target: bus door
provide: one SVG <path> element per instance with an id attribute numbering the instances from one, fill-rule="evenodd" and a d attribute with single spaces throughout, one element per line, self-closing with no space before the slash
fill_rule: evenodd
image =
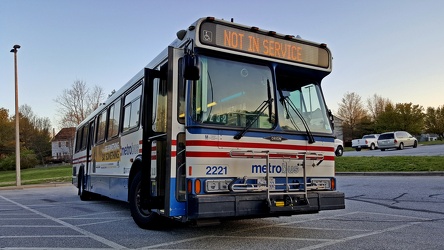
<path id="1" fill-rule="evenodd" d="M 86 190 L 90 190 L 91 177 L 87 178 L 91 174 L 91 172 L 95 172 L 94 170 L 95 158 L 93 146 L 94 141 L 95 127 L 95 119 L 91 121 L 90 121 L 89 125 L 88 134 L 87 144 L 86 153 L 86 158 L 85 175 L 86 173 L 85 180 Z"/>
<path id="2" fill-rule="evenodd" d="M 144 159 L 150 159 L 148 162 L 145 160 L 142 169 L 141 191 L 142 205 L 150 209 L 158 209 L 165 216 L 177 216 L 184 215 L 186 205 L 184 201 L 185 194 L 179 197 L 179 191 L 182 195 L 184 191 L 185 175 L 182 181 L 176 181 L 176 151 L 175 147 L 180 136 L 182 144 L 184 143 L 183 133 L 184 131 L 184 125 L 179 123 L 177 117 L 177 112 L 178 100 L 177 96 L 179 68 L 179 60 L 183 54 L 183 50 L 175 49 L 170 47 L 168 53 L 168 62 L 160 67 L 161 70 L 145 69 L 144 112 L 142 123 L 144 127 L 143 132 L 143 137 L 142 154 Z M 178 191 L 177 185 L 184 186 L 179 189 Z"/>

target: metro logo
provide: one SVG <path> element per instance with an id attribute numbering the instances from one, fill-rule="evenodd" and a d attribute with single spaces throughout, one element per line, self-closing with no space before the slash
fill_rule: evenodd
<path id="1" fill-rule="evenodd" d="M 283 173 L 287 173 L 288 170 L 288 174 L 297 174 L 299 171 L 299 167 L 298 165 L 294 166 L 289 166 L 273 165 L 269 164 L 268 171 L 270 173 L 274 174 L 274 173 L 278 174 Z M 252 173 L 257 174 L 266 174 L 267 172 L 267 165 L 254 165 L 253 163 L 251 170 Z"/>

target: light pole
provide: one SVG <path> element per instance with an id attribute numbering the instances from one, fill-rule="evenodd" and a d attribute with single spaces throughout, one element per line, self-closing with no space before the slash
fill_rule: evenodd
<path id="1" fill-rule="evenodd" d="M 21 186 L 20 165 L 20 148 L 19 127 L 19 121 L 18 100 L 18 83 L 17 62 L 17 53 L 18 49 L 22 46 L 18 45 L 14 45 L 10 52 L 14 53 L 14 61 L 15 81 L 15 111 L 16 131 L 15 137 L 16 141 L 16 186 L 20 187 Z"/>

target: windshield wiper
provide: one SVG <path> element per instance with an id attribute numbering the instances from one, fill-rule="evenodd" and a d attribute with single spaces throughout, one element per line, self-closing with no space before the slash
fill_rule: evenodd
<path id="1" fill-rule="evenodd" d="M 291 100 L 290 100 L 288 95 L 284 95 L 283 91 L 279 91 L 281 96 L 280 101 L 287 111 L 287 115 L 289 115 L 292 123 L 296 128 L 297 129 L 298 129 L 295 123 L 293 118 L 288 110 L 287 105 L 294 111 L 302 122 L 302 123 L 304 126 L 308 139 L 308 143 L 311 144 L 315 143 L 315 140 L 313 134 L 312 134 L 306 121 L 300 112 L 295 106 Z"/>
<path id="2" fill-rule="evenodd" d="M 247 124 L 242 131 L 241 131 L 234 136 L 234 139 L 238 140 L 242 138 L 244 135 L 258 119 L 264 112 L 267 107 L 269 110 L 269 121 L 271 124 L 272 116 L 272 106 L 271 106 L 274 99 L 272 98 L 271 93 L 270 83 L 268 79 L 267 80 L 267 92 L 268 100 L 264 100 L 254 112 L 252 112 L 256 114 L 253 118 L 252 120 L 248 120 Z"/>

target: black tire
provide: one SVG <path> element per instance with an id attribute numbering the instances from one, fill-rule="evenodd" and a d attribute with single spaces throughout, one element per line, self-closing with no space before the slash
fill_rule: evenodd
<path id="1" fill-rule="evenodd" d="M 361 151 L 361 148 L 356 148 L 356 151 Z"/>
<path id="2" fill-rule="evenodd" d="M 141 175 L 140 171 L 134 178 L 132 182 L 130 187 L 129 200 L 131 214 L 135 222 L 140 228 L 147 229 L 152 229 L 156 227 L 156 222 L 159 217 L 157 213 L 153 212 L 149 209 L 145 210 L 141 208 L 140 203 L 140 197 Z"/>
<path id="3" fill-rule="evenodd" d="M 83 201 L 87 201 L 92 199 L 92 193 L 89 192 L 85 190 L 85 185 L 86 185 L 85 181 L 85 177 L 83 168 L 82 167 L 79 171 L 78 180 L 78 194 L 81 200 Z"/>
<path id="4" fill-rule="evenodd" d="M 381 151 L 385 151 L 385 149 L 380 149 Z"/>
<path id="5" fill-rule="evenodd" d="M 370 146 L 370 150 L 375 150 L 376 146 L 375 148 L 375 144 L 372 143 Z"/>
<path id="6" fill-rule="evenodd" d="M 413 148 L 417 148 L 418 144 L 416 140 L 413 145 Z"/>
<path id="7" fill-rule="evenodd" d="M 404 148 L 404 144 L 402 143 L 400 143 L 398 147 L 398 150 L 403 150 Z"/>
<path id="8" fill-rule="evenodd" d="M 338 156 L 342 156 L 343 154 L 343 147 L 342 146 L 338 146 L 335 152 L 335 155 Z"/>

